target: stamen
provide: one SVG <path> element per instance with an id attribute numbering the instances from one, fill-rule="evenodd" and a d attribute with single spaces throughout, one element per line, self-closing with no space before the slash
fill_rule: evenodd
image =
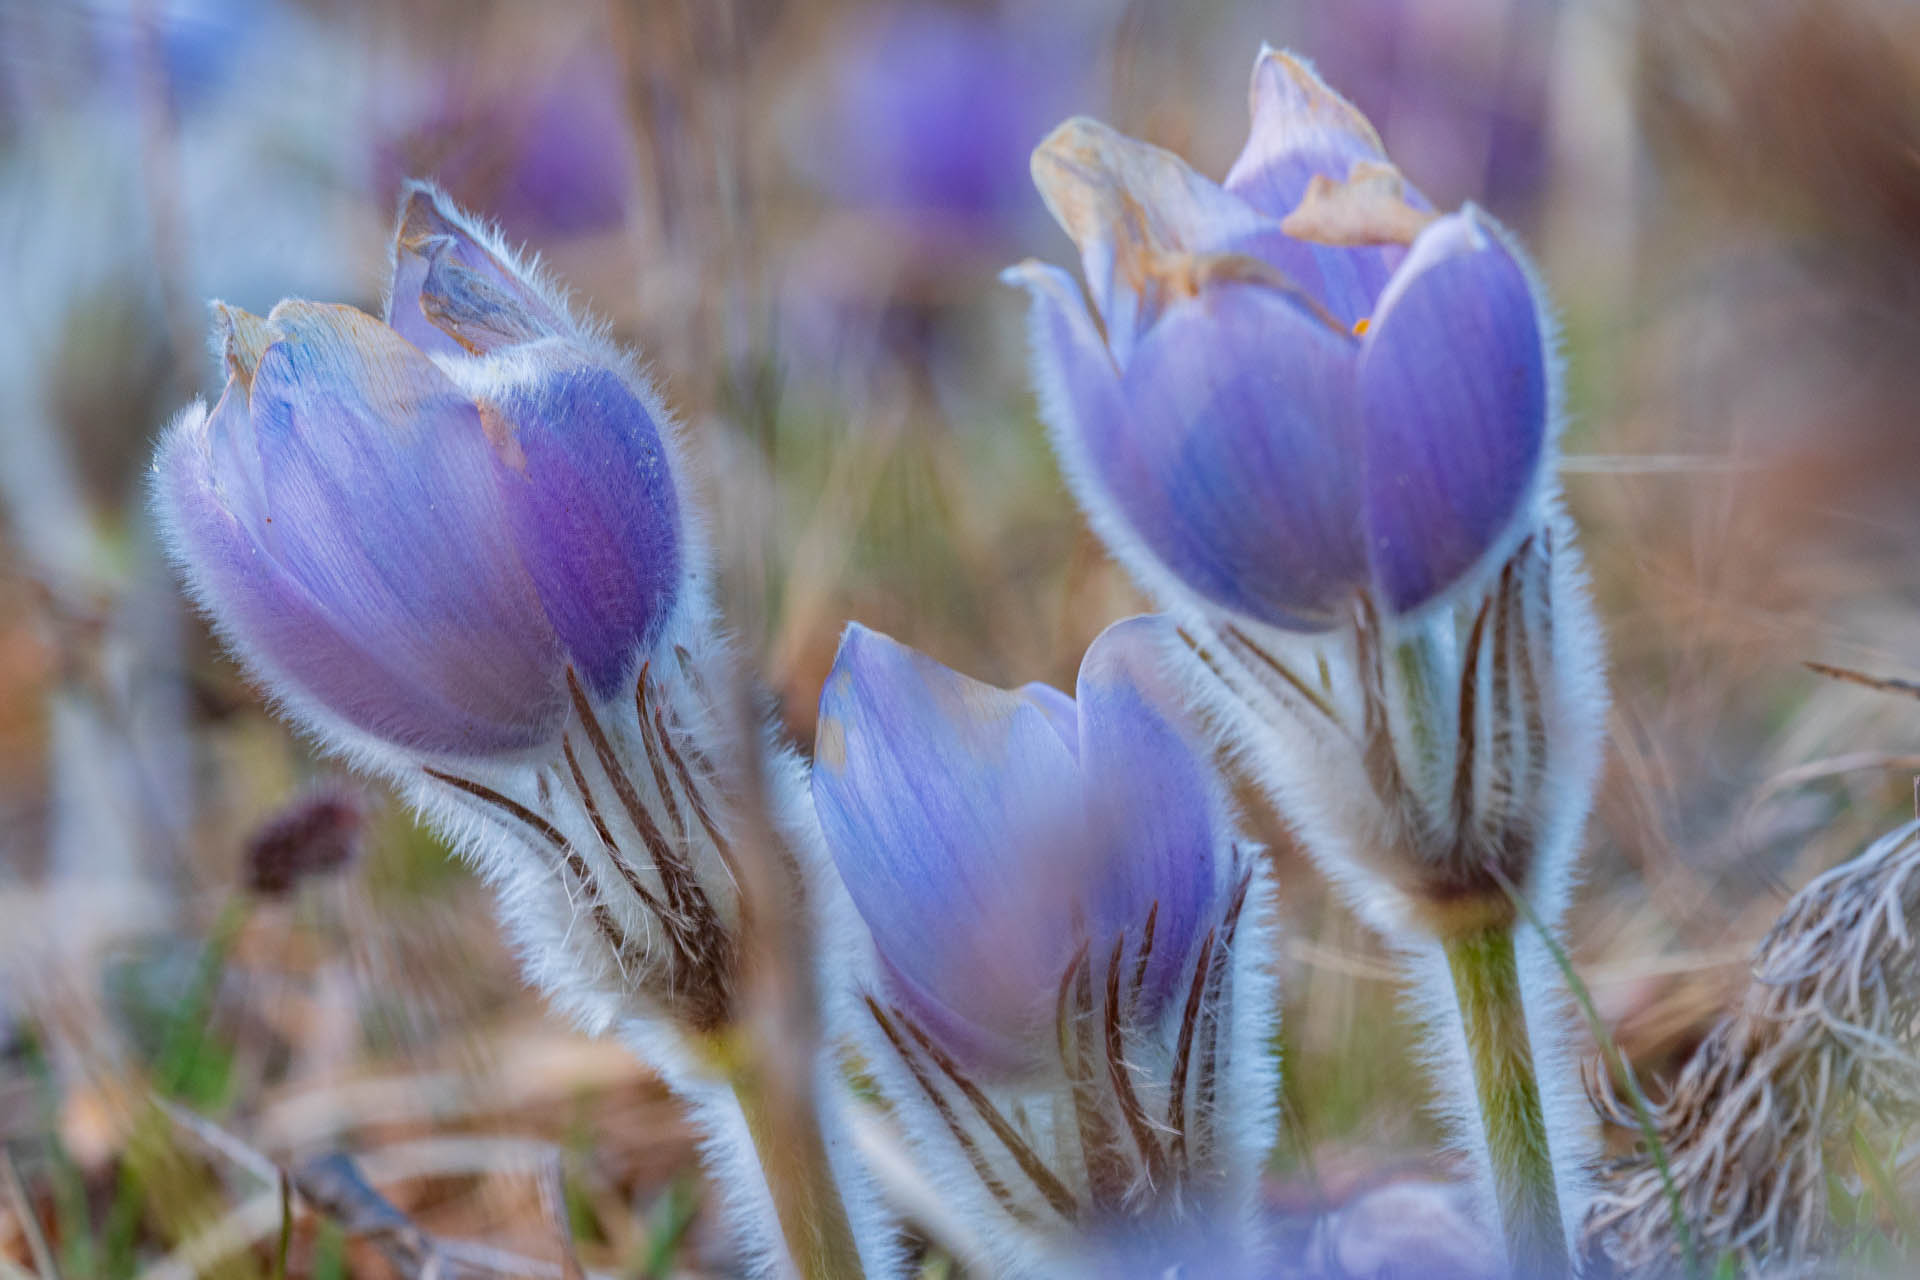
<path id="1" fill-rule="evenodd" d="M 1406 796 L 1407 792 L 1392 734 L 1386 691 L 1384 652 L 1378 617 L 1371 599 L 1365 592 L 1356 597 L 1356 615 L 1353 638 L 1363 697 L 1363 763 L 1377 794 L 1384 799 Z"/>
<path id="2" fill-rule="evenodd" d="M 567 673 L 568 685 L 577 713 L 602 768 L 628 816 L 653 859 L 670 905 L 702 924 L 718 921 L 686 860 L 669 845 L 645 807 L 617 757 L 571 667 Z"/>
<path id="3" fill-rule="evenodd" d="M 608 857 L 629 887 L 650 911 L 671 931 L 664 907 L 643 884 L 623 856 L 600 812 L 568 737 L 562 736 L 563 755 L 577 792 Z"/>
<path id="4" fill-rule="evenodd" d="M 642 736 L 657 791 L 667 811 L 669 822 L 684 843 L 688 842 L 690 834 L 673 795 L 666 771 L 656 750 L 647 713 L 650 661 L 643 664 L 635 685 L 635 702 Z"/>
<path id="5" fill-rule="evenodd" d="M 1182 626 L 1176 626 L 1176 633 L 1181 640 L 1201 661 L 1220 684 L 1245 700 L 1245 695 L 1235 686 L 1235 682 L 1228 676 L 1210 652 L 1190 633 Z"/>
<path id="6" fill-rule="evenodd" d="M 1199 1019 L 1200 1061 L 1195 1085 L 1194 1130 L 1194 1152 L 1201 1170 L 1209 1169 L 1213 1164 L 1218 1069 L 1221 1057 L 1220 1048 L 1225 1026 L 1223 1017 L 1223 992 L 1227 977 L 1229 944 L 1214 949 L 1209 962 Z M 1244 901 L 1244 887 L 1230 911 L 1227 929 L 1229 935 L 1237 922 L 1239 907 Z"/>
<path id="7" fill-rule="evenodd" d="M 1238 924 L 1249 896 L 1254 870 L 1249 866 L 1241 875 L 1223 921 L 1223 946 L 1230 947 L 1235 940 Z M 1240 850 L 1237 843 L 1234 847 L 1235 861 L 1239 861 Z"/>
<path id="8" fill-rule="evenodd" d="M 674 742 L 663 716 L 661 704 L 644 700 L 644 689 L 636 689 L 637 706 L 644 731 L 649 721 L 646 710 L 651 705 L 651 724 L 660 747 L 681 784 L 696 820 L 705 832 L 735 888 L 740 884 L 730 844 L 719 829 L 702 797 L 695 778 Z M 715 775 L 711 765 L 690 742 L 686 750 L 711 786 Z"/>
<path id="9" fill-rule="evenodd" d="M 1495 751 L 1497 760 L 1496 777 L 1505 780 L 1510 795 L 1514 776 L 1514 735 L 1512 729 L 1514 710 L 1514 675 L 1512 666 L 1514 582 L 1513 566 L 1511 561 L 1502 571 L 1498 581 L 1493 643 L 1493 710 L 1492 719 Z"/>
<path id="10" fill-rule="evenodd" d="M 1454 829 L 1456 833 L 1465 832 L 1472 817 L 1474 802 L 1476 750 L 1478 743 L 1478 685 L 1488 619 L 1493 601 L 1490 595 L 1477 611 L 1467 642 L 1467 657 L 1459 682 L 1458 732 L 1459 741 L 1453 790 Z"/>
<path id="11" fill-rule="evenodd" d="M 599 722 L 571 666 L 566 675 L 575 708 L 603 771 L 653 860 L 669 905 L 678 918 L 677 941 L 684 956 L 687 984 L 681 1014 L 699 1030 L 723 1026 L 730 1009 L 732 989 L 731 974 L 736 956 L 731 938 L 685 857 L 669 844 L 646 809 Z M 663 924 L 670 918 L 662 913 Z"/>

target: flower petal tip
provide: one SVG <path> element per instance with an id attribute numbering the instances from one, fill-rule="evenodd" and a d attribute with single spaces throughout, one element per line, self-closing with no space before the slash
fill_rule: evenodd
<path id="1" fill-rule="evenodd" d="M 261 357 L 276 337 L 266 319 L 219 301 L 215 301 L 210 305 L 214 315 L 213 337 L 229 376 L 240 380 L 244 387 L 249 387 Z"/>
<path id="2" fill-rule="evenodd" d="M 1264 43 L 1255 63 L 1250 90 L 1250 113 L 1257 126 L 1268 113 L 1293 117 L 1325 131 L 1344 134 L 1376 153 L 1384 154 L 1384 145 L 1370 120 L 1360 110 L 1326 83 L 1303 56 Z"/>

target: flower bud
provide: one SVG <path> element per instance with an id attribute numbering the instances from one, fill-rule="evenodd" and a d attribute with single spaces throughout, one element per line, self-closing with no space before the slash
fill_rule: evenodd
<path id="1" fill-rule="evenodd" d="M 1236 839 L 1221 787 L 1158 670 L 1163 623 L 1142 617 L 1111 626 L 1086 653 L 1074 699 L 1040 684 L 1009 692 L 979 684 L 860 626 L 850 627 L 823 692 L 812 787 L 828 848 L 872 937 L 877 973 L 867 992 L 872 1052 L 915 1139 L 952 1177 L 984 1237 L 1004 1242 L 1003 1262 L 1015 1269 L 1097 1236 L 1215 1214 L 1230 1225 L 1242 1212 L 1265 1141 L 1267 1057 L 1255 1044 L 1273 1017 L 1255 905 L 1247 905 L 1258 862 Z"/>
<path id="2" fill-rule="evenodd" d="M 729 814 L 720 794 L 722 739 L 712 698 L 725 669 L 696 548 L 684 526 L 661 410 L 626 358 L 573 319 L 549 286 L 428 187 L 413 188 L 400 215 L 385 323 L 346 306 L 284 301 L 265 318 L 217 307 L 228 383 L 213 411 L 194 406 L 168 432 L 157 459 L 156 501 L 184 577 L 236 653 L 297 723 L 410 788 L 413 800 L 503 885 L 503 913 L 539 979 L 589 1024 L 655 1019 L 703 1033 L 725 1025 L 735 1008 L 740 908 L 728 862 Z"/>
<path id="3" fill-rule="evenodd" d="M 217 332 L 230 378 L 212 412 L 195 405 L 169 430 L 158 459 L 157 502 L 183 571 L 209 613 L 256 675 L 301 719 L 324 734 L 454 757 L 486 756 L 550 743 L 566 713 L 568 668 L 600 699 L 612 697 L 673 609 L 682 568 L 678 501 L 651 398 L 620 358 L 579 329 L 540 284 L 425 187 L 411 192 L 399 231 L 389 324 L 344 306 L 285 301 L 264 319 L 220 306 Z"/>

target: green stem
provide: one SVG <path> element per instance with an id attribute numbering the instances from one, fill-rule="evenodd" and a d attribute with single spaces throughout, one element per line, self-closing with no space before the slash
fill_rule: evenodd
<path id="1" fill-rule="evenodd" d="M 1525 922 L 1536 929 L 1583 1014 L 1612 1078 L 1622 1081 L 1634 1110 L 1638 1128 L 1662 1185 L 1668 1203 L 1671 1223 L 1683 1257 L 1685 1277 L 1696 1280 L 1703 1275 L 1681 1197 L 1648 1099 L 1593 1002 L 1590 990 L 1578 975 L 1566 951 L 1511 880 L 1495 868 L 1494 873 Z"/>
<path id="2" fill-rule="evenodd" d="M 1501 1222 L 1512 1273 L 1527 1280 L 1567 1275 L 1569 1263 L 1546 1127 L 1519 984 L 1513 928 L 1494 925 L 1446 940 L 1445 949 L 1465 1032 L 1481 1120 L 1484 1126 Z"/>
<path id="3" fill-rule="evenodd" d="M 727 1071 L 727 1079 L 739 1104 L 770 1191 L 782 1235 L 797 1275 L 804 1280 L 845 1280 L 864 1274 L 859 1252 L 822 1132 L 818 1109 L 805 1084 L 790 1078 L 797 1073 L 768 1070 L 766 1062 L 750 1055 Z"/>

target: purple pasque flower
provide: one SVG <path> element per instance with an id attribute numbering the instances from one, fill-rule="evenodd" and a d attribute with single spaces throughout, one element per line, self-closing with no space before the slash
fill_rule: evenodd
<path id="1" fill-rule="evenodd" d="M 859 625 L 849 627 L 823 692 L 813 775 L 814 802 L 828 850 L 872 938 L 879 972 L 867 993 L 874 1052 L 909 1128 L 931 1159 L 949 1158 L 968 1207 L 992 1233 L 1014 1224 L 1006 1264 L 1058 1247 L 1060 1229 L 1236 1207 L 1265 1142 L 1264 1053 L 1245 1051 L 1249 1025 L 1270 1026 L 1272 1007 L 1259 972 L 1258 912 L 1245 911 L 1256 863 L 1238 846 L 1222 787 L 1159 666 L 1171 627 L 1154 617 L 1114 624 L 1086 652 L 1073 699 L 1043 684 L 1003 691 L 974 681 Z"/>
<path id="2" fill-rule="evenodd" d="M 219 306 L 217 330 L 230 378 L 215 407 L 192 406 L 167 433 L 157 458 L 156 500 L 176 556 L 194 592 L 237 652 L 291 711 L 326 734 L 345 729 L 415 752 L 470 757 L 520 751 L 552 740 L 566 714 L 568 670 L 600 700 L 615 695 L 675 605 L 681 574 L 680 510 L 654 403 L 622 359 L 574 323 L 546 286 L 429 187 L 409 192 L 397 234 L 393 293 L 384 323 L 350 307 L 287 300 L 264 319 Z"/>
<path id="3" fill-rule="evenodd" d="M 830 850 L 900 995 L 972 1059 L 1016 1067 L 1036 1026 L 1049 1041 L 1056 987 L 1080 946 L 1137 937 L 1156 907 L 1156 939 L 1142 995 L 1151 1010 L 1163 1005 L 1220 889 L 1215 850 L 1226 825 L 1217 783 L 1178 724 L 1176 708 L 1156 701 L 1150 619 L 1137 619 L 1111 627 L 1086 653 L 1074 699 L 1040 683 L 1009 692 L 979 683 L 856 623 L 848 627 L 822 695 L 812 791 Z"/>
<path id="4" fill-rule="evenodd" d="M 1199 176 L 1177 157 L 1082 118 L 1064 124 L 1034 153 L 1034 176 L 1049 207 L 1080 248 L 1090 307 L 1065 271 L 1029 262 L 1010 274 L 1033 294 L 1033 343 L 1044 408 L 1081 497 L 1109 539 L 1151 580 L 1172 580 L 1211 604 L 1288 631 L 1322 631 L 1351 616 L 1352 598 L 1366 592 L 1388 616 L 1412 614 L 1476 576 L 1524 537 L 1546 467 L 1552 414 L 1548 327 L 1525 264 L 1499 228 L 1474 206 L 1441 215 L 1390 166 L 1369 123 L 1292 55 L 1265 49 L 1254 68 L 1252 134 L 1223 185 Z"/>
<path id="5" fill-rule="evenodd" d="M 620 229 L 634 208 L 639 161 L 627 104 L 627 80 L 616 54 L 606 43 L 585 42 L 558 55 L 531 49 L 515 67 L 480 68 L 449 58 L 410 61 L 375 86 L 371 185 L 382 200 L 404 190 L 411 175 L 427 176 L 468 206 L 497 221 L 509 235 L 543 246 Z"/>

